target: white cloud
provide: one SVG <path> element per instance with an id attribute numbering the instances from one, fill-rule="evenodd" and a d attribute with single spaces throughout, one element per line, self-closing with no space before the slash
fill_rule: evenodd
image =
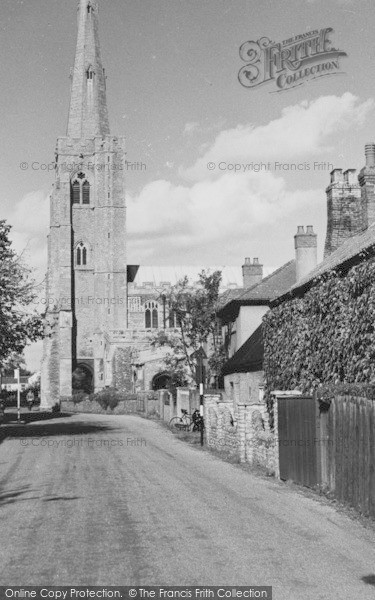
<path id="1" fill-rule="evenodd" d="M 239 125 L 234 128 L 222 131 L 211 145 L 195 163 L 192 167 L 180 170 L 181 175 L 191 180 L 205 179 L 208 175 L 207 163 L 211 161 L 215 163 L 223 161 L 244 163 L 277 160 L 281 162 L 309 156 L 316 156 L 328 151 L 332 142 L 332 135 L 343 131 L 351 127 L 362 125 L 374 104 L 372 100 L 360 103 L 357 97 L 348 92 L 340 96 L 325 96 L 312 101 L 305 100 L 298 104 L 284 108 L 280 117 L 264 125 L 255 127 L 251 124 Z"/>
<path id="2" fill-rule="evenodd" d="M 288 189 L 284 178 L 271 172 L 245 172 L 236 174 L 226 173 L 214 180 L 201 181 L 190 185 L 175 185 L 165 180 L 155 181 L 146 186 L 137 197 L 128 197 L 128 237 L 132 255 L 137 256 L 140 263 L 153 264 L 159 260 L 172 263 L 184 260 L 186 265 L 190 260 L 182 257 L 192 257 L 196 261 L 204 250 L 204 260 L 215 261 L 213 257 L 221 255 L 221 260 L 249 244 L 250 239 L 254 245 L 259 227 L 267 225 L 271 228 L 298 209 L 300 211 L 314 204 L 322 195 L 320 191 Z M 256 243 L 262 245 L 262 240 L 258 239 Z"/>

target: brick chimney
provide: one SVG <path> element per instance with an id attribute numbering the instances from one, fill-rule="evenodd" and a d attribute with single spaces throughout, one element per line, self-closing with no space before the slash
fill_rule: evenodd
<path id="1" fill-rule="evenodd" d="M 343 172 L 342 169 L 334 169 L 331 173 L 330 183 L 326 190 L 327 198 L 327 229 L 324 252 L 324 259 L 328 256 L 349 238 L 362 232 L 364 219 L 361 187 L 357 177 L 355 169 L 348 169 Z"/>
<path id="2" fill-rule="evenodd" d="M 365 145 L 366 166 L 360 171 L 358 178 L 361 188 L 361 192 L 363 211 L 363 229 L 366 229 L 375 222 L 375 143 L 369 143 Z"/>
<path id="3" fill-rule="evenodd" d="M 243 281 L 243 287 L 248 288 L 260 283 L 263 277 L 263 265 L 260 264 L 258 258 L 254 258 L 251 264 L 251 259 L 247 257 L 243 266 L 242 265 Z"/>
<path id="4" fill-rule="evenodd" d="M 297 283 L 316 267 L 317 263 L 317 236 L 313 230 L 313 226 L 310 225 L 306 227 L 306 233 L 304 227 L 305 226 L 298 226 L 296 235 L 294 237 L 295 243 L 296 265 L 296 275 Z"/>

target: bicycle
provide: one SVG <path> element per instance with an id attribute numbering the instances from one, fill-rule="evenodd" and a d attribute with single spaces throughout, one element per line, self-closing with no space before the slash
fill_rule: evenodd
<path id="1" fill-rule="evenodd" d="M 200 431 L 202 426 L 204 428 L 203 418 L 197 409 L 189 416 L 187 409 L 181 409 L 182 415 L 181 417 L 177 416 L 173 417 L 169 422 L 169 427 L 172 432 L 183 431 Z"/>

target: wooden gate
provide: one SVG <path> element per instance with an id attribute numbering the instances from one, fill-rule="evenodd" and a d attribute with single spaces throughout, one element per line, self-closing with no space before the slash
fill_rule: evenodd
<path id="1" fill-rule="evenodd" d="M 312 397 L 292 396 L 278 397 L 278 425 L 280 478 L 284 480 L 290 480 L 308 487 L 315 487 L 320 480 L 319 412 L 318 403 Z"/>

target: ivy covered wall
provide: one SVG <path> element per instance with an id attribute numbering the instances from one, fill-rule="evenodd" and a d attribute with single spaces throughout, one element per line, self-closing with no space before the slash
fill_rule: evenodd
<path id="1" fill-rule="evenodd" d="M 288 300 L 270 310 L 265 316 L 263 322 L 264 345 L 265 349 L 264 362 L 265 377 L 268 391 L 279 389 L 284 390 L 299 388 L 303 392 L 308 392 L 322 384 L 342 383 L 375 383 L 375 259 L 371 257 L 364 260 L 344 274 L 330 273 L 320 280 L 302 297 Z"/>

